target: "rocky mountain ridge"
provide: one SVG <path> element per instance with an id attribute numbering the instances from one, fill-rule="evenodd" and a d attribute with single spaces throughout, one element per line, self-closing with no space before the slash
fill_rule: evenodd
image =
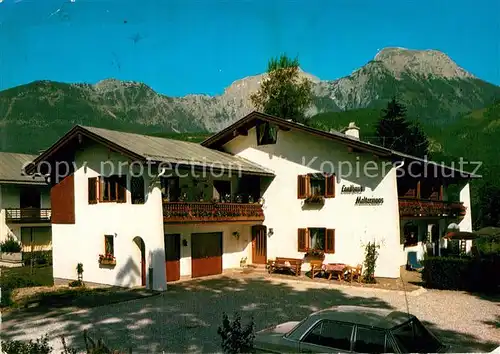
<path id="1" fill-rule="evenodd" d="M 171 97 L 159 94 L 143 83 L 107 79 L 94 84 L 68 84 L 49 81 L 39 81 L 5 90 L 0 92 L 0 149 L 12 149 L 17 144 L 16 139 L 34 136 L 41 129 L 47 129 L 47 145 L 75 124 L 93 125 L 107 128 L 131 130 L 141 133 L 165 132 L 218 131 L 254 109 L 249 96 L 258 89 L 266 73 L 237 80 L 224 90 L 223 94 L 216 96 L 195 94 L 182 97 Z M 397 95 L 407 104 L 409 116 L 426 123 L 439 124 L 450 122 L 460 115 L 475 109 L 484 107 L 500 97 L 500 88 L 477 78 L 459 66 L 444 53 L 434 50 L 412 50 L 401 48 L 387 48 L 378 52 L 372 61 L 345 77 L 335 80 L 322 80 L 301 70 L 301 76 L 312 80 L 315 100 L 308 114 L 312 115 L 323 112 L 334 112 L 362 108 L 380 109 L 393 96 Z"/>

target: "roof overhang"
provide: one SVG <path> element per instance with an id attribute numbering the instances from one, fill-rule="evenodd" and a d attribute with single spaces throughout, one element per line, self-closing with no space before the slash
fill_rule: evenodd
<path id="1" fill-rule="evenodd" d="M 409 162 L 409 164 L 414 163 L 427 168 L 431 167 L 437 171 L 441 172 L 438 177 L 449 179 L 457 180 L 478 179 L 482 178 L 482 176 L 477 174 L 458 169 L 444 165 L 444 164 L 421 158 L 395 151 L 391 151 L 393 152 L 393 161 L 404 161 L 405 163 Z"/>
<path id="2" fill-rule="evenodd" d="M 39 180 L 28 181 L 24 180 L 0 180 L 0 184 L 19 185 L 47 185 L 47 182 Z"/>
<path id="3" fill-rule="evenodd" d="M 374 154 L 381 157 L 389 157 L 393 154 L 391 150 L 375 145 L 355 139 L 341 133 L 332 133 L 320 130 L 274 116 L 255 111 L 253 111 L 238 121 L 203 141 L 201 145 L 209 148 L 218 149 L 238 135 L 245 135 L 249 129 L 256 126 L 259 121 L 265 121 L 276 125 L 281 130 L 287 131 L 294 130 L 300 131 L 331 140 L 342 143 L 355 150 Z"/>
<path id="4" fill-rule="evenodd" d="M 41 154 L 26 167 L 24 172 L 29 175 L 33 175 L 37 171 L 38 167 L 42 162 L 54 160 L 55 156 L 69 146 L 71 142 L 75 141 L 79 144 L 81 144 L 84 137 L 106 146 L 110 149 L 118 152 L 137 161 L 142 161 L 146 162 L 147 159 L 143 156 L 137 154 L 96 134 L 78 125 L 77 125 L 57 141 L 48 149 Z"/>

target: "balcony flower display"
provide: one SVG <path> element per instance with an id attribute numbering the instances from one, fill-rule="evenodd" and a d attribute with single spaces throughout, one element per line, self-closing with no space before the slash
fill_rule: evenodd
<path id="1" fill-rule="evenodd" d="M 103 265 L 115 265 L 116 263 L 116 259 L 113 255 L 108 253 L 109 254 L 100 254 L 99 257 L 99 263 Z"/>
<path id="2" fill-rule="evenodd" d="M 431 200 L 400 200 L 399 205 L 400 216 L 442 216 L 446 215 L 451 216 L 464 216 L 466 212 L 466 208 L 463 203 L 457 202 L 429 201 Z"/>
<path id="3" fill-rule="evenodd" d="M 313 258 L 324 259 L 325 255 L 324 251 L 317 249 L 309 248 L 306 250 L 305 257 Z"/>
<path id="4" fill-rule="evenodd" d="M 324 196 L 320 195 L 312 195 L 308 197 L 307 197 L 304 202 L 308 204 L 316 204 L 323 205 L 325 201 L 324 198 Z"/>

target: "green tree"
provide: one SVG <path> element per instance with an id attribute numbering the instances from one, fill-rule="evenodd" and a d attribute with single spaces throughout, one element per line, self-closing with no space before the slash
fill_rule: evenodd
<path id="1" fill-rule="evenodd" d="M 500 187 L 497 186 L 490 182 L 484 182 L 478 189 L 478 195 L 477 216 L 475 226 L 479 228 L 490 226 L 500 227 Z"/>
<path id="2" fill-rule="evenodd" d="M 382 111 L 381 119 L 376 123 L 375 130 L 378 144 L 384 147 L 419 157 L 429 156 L 429 142 L 420 125 L 416 122 L 412 122 L 407 119 L 406 112 L 406 107 L 395 98 L 393 98 Z"/>
<path id="3" fill-rule="evenodd" d="M 259 91 L 251 95 L 251 100 L 256 109 L 265 113 L 283 118 L 287 118 L 299 123 L 308 124 L 309 120 L 305 115 L 306 110 L 312 104 L 312 84 L 310 80 L 300 77 L 299 63 L 298 58 L 292 59 L 283 54 L 279 57 L 273 58 L 268 62 L 267 77 L 262 83 Z"/>

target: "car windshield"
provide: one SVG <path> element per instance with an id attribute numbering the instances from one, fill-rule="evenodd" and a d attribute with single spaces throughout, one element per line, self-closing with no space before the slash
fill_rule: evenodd
<path id="1" fill-rule="evenodd" d="M 284 335 L 284 337 L 288 337 L 298 329 L 307 319 L 307 317 L 305 318 L 295 325 L 289 332 Z"/>
<path id="2" fill-rule="evenodd" d="M 428 353 L 437 352 L 441 349 L 443 345 L 424 327 L 422 323 L 415 318 L 414 318 L 409 321 L 400 326 L 399 326 L 392 330 L 393 335 L 400 348 L 405 352 L 412 353 Z"/>

